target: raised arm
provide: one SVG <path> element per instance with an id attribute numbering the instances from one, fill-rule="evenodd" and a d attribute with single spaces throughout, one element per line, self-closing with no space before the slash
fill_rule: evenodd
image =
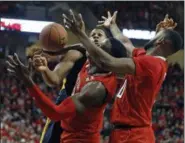
<path id="1" fill-rule="evenodd" d="M 162 30 L 167 29 L 175 29 L 177 25 L 177 23 L 172 20 L 174 19 L 170 18 L 169 20 L 169 16 L 170 15 L 166 14 L 164 20 L 160 22 L 156 25 L 156 33 L 157 33 Z"/>
<path id="2" fill-rule="evenodd" d="M 108 13 L 108 17 L 107 18 L 103 16 L 102 17 L 103 20 L 102 21 L 98 21 L 99 25 L 96 26 L 99 26 L 97 27 L 102 26 L 110 30 L 114 38 L 122 42 L 122 43 L 126 49 L 129 57 L 132 57 L 132 51 L 133 51 L 135 47 L 134 46 L 130 40 L 129 38 L 124 35 L 123 35 L 122 31 L 121 31 L 116 23 L 117 12 L 116 10 L 112 16 L 111 15 L 109 11 L 106 13 Z"/>
<path id="3" fill-rule="evenodd" d="M 73 96 L 69 97 L 62 102 L 61 104 L 57 105 L 54 104 L 38 87 L 33 85 L 34 86 L 29 87 L 28 89 L 29 95 L 33 97 L 35 101 L 37 106 L 41 109 L 44 114 L 52 120 L 57 121 L 68 118 L 68 117 L 73 116 L 80 113 L 82 114 L 84 111 L 88 110 L 89 107 L 97 107 L 103 104 L 104 99 L 106 95 L 106 90 L 105 90 L 103 85 L 99 82 L 89 82 L 89 83 L 85 85 L 81 92 L 76 94 Z"/>
<path id="4" fill-rule="evenodd" d="M 76 61 L 82 58 L 83 54 L 80 52 L 76 50 L 71 50 L 67 52 L 61 62 L 57 64 L 54 70 L 50 70 L 47 65 L 47 61 L 46 58 L 40 55 L 35 55 L 33 59 L 33 64 L 37 71 L 41 72 L 43 78 L 46 83 L 50 86 L 54 86 L 61 85 L 61 84 L 63 80 L 67 75 L 69 72 L 73 67 Z"/>
<path id="5" fill-rule="evenodd" d="M 135 65 L 132 59 L 130 58 L 115 58 L 104 51 L 100 48 L 95 45 L 88 37 L 83 29 L 81 29 L 81 25 L 84 24 L 83 20 L 81 15 L 79 15 L 79 19 L 81 19 L 77 21 L 76 18 L 73 13 L 71 9 L 70 11 L 70 15 L 71 13 L 72 20 L 70 19 L 65 15 L 63 15 L 64 19 L 66 19 L 67 23 L 66 21 L 65 26 L 69 28 L 79 39 L 83 44 L 91 57 L 96 64 L 104 68 L 109 71 L 112 71 L 118 74 L 118 75 L 123 74 L 134 74 L 135 70 Z"/>
<path id="6" fill-rule="evenodd" d="M 102 83 L 97 81 L 87 83 L 82 89 L 81 92 L 64 100 L 60 105 L 56 105 L 40 90 L 38 86 L 36 86 L 32 80 L 28 67 L 21 63 L 17 55 L 16 54 L 13 58 L 9 56 L 8 62 L 7 60 L 9 74 L 10 73 L 16 76 L 21 80 L 22 80 L 27 88 L 30 95 L 31 96 L 32 96 L 35 101 L 37 106 L 42 110 L 44 114 L 52 120 L 57 121 L 68 118 L 68 117 L 73 116 L 76 114 L 82 113 L 90 107 L 97 107 L 103 104 L 106 96 L 106 90 Z"/>

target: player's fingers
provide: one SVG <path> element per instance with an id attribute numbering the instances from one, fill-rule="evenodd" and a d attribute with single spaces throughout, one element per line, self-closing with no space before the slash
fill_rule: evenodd
<path id="1" fill-rule="evenodd" d="M 66 21 L 64 25 L 66 27 L 64 28 L 70 29 L 71 28 L 71 24 Z"/>
<path id="2" fill-rule="evenodd" d="M 111 14 L 109 10 L 107 13 L 108 14 L 108 18 L 111 18 Z"/>
<path id="3" fill-rule="evenodd" d="M 64 25 L 69 25 L 67 26 L 71 27 L 71 23 L 73 22 L 66 21 L 68 20 L 64 18 Z"/>
<path id="4" fill-rule="evenodd" d="M 76 22 L 77 21 L 75 16 L 72 10 L 71 9 L 69 10 L 71 17 L 72 15 L 73 22 Z"/>
<path id="5" fill-rule="evenodd" d="M 8 56 L 8 60 L 12 65 L 17 66 L 18 64 L 14 61 L 13 56 Z"/>
<path id="6" fill-rule="evenodd" d="M 43 49 L 39 50 L 35 52 L 34 53 L 34 57 L 36 55 L 40 55 L 41 57 L 42 53 L 43 50 L 41 50 Z"/>
<path id="7" fill-rule="evenodd" d="M 39 56 L 38 57 L 35 57 L 34 56 L 33 61 L 37 61 L 42 58 Z"/>
<path id="8" fill-rule="evenodd" d="M 39 54 L 35 54 L 33 57 L 34 58 L 38 58 L 43 57 Z"/>
<path id="9" fill-rule="evenodd" d="M 104 20 L 106 20 L 108 19 L 104 16 L 100 17 Z"/>
<path id="10" fill-rule="evenodd" d="M 166 20 L 169 19 L 169 15 L 167 14 L 166 13 L 164 20 L 164 21 L 168 21 Z"/>
<path id="11" fill-rule="evenodd" d="M 172 25 L 174 22 L 172 18 L 171 17 L 169 21 Z"/>
<path id="12" fill-rule="evenodd" d="M 70 30 L 70 27 L 72 26 L 65 25 L 65 29 L 66 28 Z"/>
<path id="13" fill-rule="evenodd" d="M 177 24 L 176 22 L 173 27 L 173 29 L 176 28 Z"/>
<path id="14" fill-rule="evenodd" d="M 13 70 L 9 68 L 6 70 L 11 74 L 16 74 L 15 70 Z"/>
<path id="15" fill-rule="evenodd" d="M 32 72 L 33 70 L 33 64 L 31 58 L 29 58 L 28 61 L 28 70 Z"/>
<path id="16" fill-rule="evenodd" d="M 15 52 L 13 58 L 18 64 L 18 65 L 22 65 L 22 64 L 17 54 Z"/>
<path id="17" fill-rule="evenodd" d="M 42 64 L 42 61 L 41 63 L 39 59 L 33 59 L 33 64 L 32 62 L 33 66 L 38 66 Z"/>
<path id="18" fill-rule="evenodd" d="M 79 13 L 78 16 L 81 23 L 84 23 L 83 18 L 81 13 Z"/>
<path id="19" fill-rule="evenodd" d="M 42 60 L 38 59 L 34 61 L 34 65 L 42 65 Z"/>
<path id="20" fill-rule="evenodd" d="M 34 59 L 33 57 L 33 62 L 40 62 L 38 61 L 42 58 L 40 57 L 35 57 Z"/>
<path id="21" fill-rule="evenodd" d="M 112 17 L 115 19 L 116 19 L 118 11 L 115 11 Z"/>
<path id="22" fill-rule="evenodd" d="M 14 66 L 8 61 L 6 61 L 7 68 L 8 67 L 13 68 L 14 70 L 15 66 Z"/>
<path id="23" fill-rule="evenodd" d="M 103 24 L 105 21 L 99 21 L 97 22 Z"/>
<path id="24" fill-rule="evenodd" d="M 43 63 L 34 63 L 33 66 L 35 67 L 44 66 Z"/>
<path id="25" fill-rule="evenodd" d="M 97 25 L 95 26 L 97 27 L 103 27 L 103 24 L 99 24 Z"/>
<path id="26" fill-rule="evenodd" d="M 72 23 L 72 20 L 69 19 L 66 15 L 67 14 L 62 14 L 62 15 L 66 22 L 67 21 L 70 23 Z"/>
<path id="27" fill-rule="evenodd" d="M 70 30 L 71 28 L 71 24 L 68 23 L 67 25 L 67 23 L 63 26 L 66 26 L 64 27 Z"/>
<path id="28" fill-rule="evenodd" d="M 83 21 L 83 18 L 81 13 L 79 13 L 78 16 L 81 21 Z"/>

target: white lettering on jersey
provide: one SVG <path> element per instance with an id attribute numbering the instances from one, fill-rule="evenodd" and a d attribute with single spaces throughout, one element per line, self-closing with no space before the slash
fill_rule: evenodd
<path id="1" fill-rule="evenodd" d="M 123 84 L 116 96 L 119 98 L 121 98 L 126 88 L 127 84 L 127 79 L 126 79 Z"/>
<path id="2" fill-rule="evenodd" d="M 162 80 L 165 80 L 166 76 L 166 72 L 164 75 L 164 79 Z"/>
<path id="3" fill-rule="evenodd" d="M 80 76 L 79 73 L 74 87 L 71 95 L 72 96 L 76 93 L 77 89 L 78 91 L 80 87 Z"/>

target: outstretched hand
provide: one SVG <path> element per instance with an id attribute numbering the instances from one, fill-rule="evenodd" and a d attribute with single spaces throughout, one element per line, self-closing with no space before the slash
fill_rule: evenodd
<path id="1" fill-rule="evenodd" d="M 6 61 L 7 67 L 8 74 L 9 72 L 10 74 L 15 76 L 21 80 L 25 81 L 23 82 L 28 82 L 24 84 L 29 84 L 31 82 L 30 78 L 31 80 L 31 76 L 32 72 L 31 74 L 32 68 L 31 59 L 29 59 L 29 63 L 28 66 L 25 66 L 20 60 L 17 55 L 18 54 L 14 54 L 14 56 L 8 56 L 8 60 Z"/>
<path id="2" fill-rule="evenodd" d="M 99 27 L 104 26 L 106 28 L 110 28 L 111 25 L 116 24 L 117 11 L 114 12 L 112 16 L 111 17 L 111 13 L 109 11 L 107 12 L 108 16 L 107 18 L 103 16 L 102 17 L 103 20 L 102 21 L 98 21 L 99 24 L 96 26 Z"/>
<path id="3" fill-rule="evenodd" d="M 47 60 L 46 57 L 39 55 L 34 55 L 33 58 L 33 64 L 32 64 L 37 71 L 39 72 L 43 72 L 47 70 L 48 68 Z"/>
<path id="4" fill-rule="evenodd" d="M 70 16 L 66 16 L 65 14 L 61 15 L 63 16 L 64 26 L 68 29 L 69 29 L 75 34 L 79 34 L 81 32 L 85 33 L 85 25 L 81 14 L 77 14 L 79 15 L 77 16 L 76 17 L 71 9 L 69 10 Z"/>
<path id="5" fill-rule="evenodd" d="M 156 32 L 159 32 L 160 30 L 167 29 L 174 29 L 177 25 L 177 23 L 173 21 L 173 19 L 168 17 L 170 16 L 167 14 L 166 13 L 164 20 L 162 21 L 158 24 L 157 24 L 156 28 Z"/>

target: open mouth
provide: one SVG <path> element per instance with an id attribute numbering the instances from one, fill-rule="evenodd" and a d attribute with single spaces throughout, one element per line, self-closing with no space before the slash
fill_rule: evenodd
<path id="1" fill-rule="evenodd" d="M 100 47 L 100 44 L 98 42 L 94 42 L 96 46 Z"/>

